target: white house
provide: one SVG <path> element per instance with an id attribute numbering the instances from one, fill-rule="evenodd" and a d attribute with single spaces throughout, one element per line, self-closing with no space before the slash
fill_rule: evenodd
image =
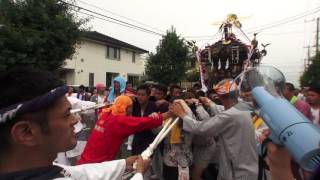
<path id="1" fill-rule="evenodd" d="M 60 77 L 65 80 L 67 85 L 83 85 L 92 87 L 97 83 L 103 83 L 110 86 L 112 80 L 116 75 L 121 75 L 130 82 L 135 84 L 144 73 L 144 63 L 145 59 L 142 55 L 149 52 L 143 49 L 100 33 L 95 31 L 91 31 L 86 33 L 80 44 L 77 45 L 76 53 L 74 55 L 72 59 L 67 59 L 64 63 L 64 65 L 60 72 Z"/>

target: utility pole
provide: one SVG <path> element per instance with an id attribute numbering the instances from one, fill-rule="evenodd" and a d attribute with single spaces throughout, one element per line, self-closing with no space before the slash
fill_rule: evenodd
<path id="1" fill-rule="evenodd" d="M 310 64 L 311 62 L 311 50 L 310 52 L 311 46 L 310 45 L 303 48 L 307 48 L 307 57 L 308 58 L 304 59 L 304 69 L 306 70 Z"/>
<path id="2" fill-rule="evenodd" d="M 310 46 L 308 46 L 308 50 L 307 63 L 307 68 L 310 64 L 311 58 L 310 50 Z"/>
<path id="3" fill-rule="evenodd" d="M 316 24 L 317 25 L 316 30 L 316 54 L 320 53 L 319 52 L 319 31 L 320 17 L 318 17 L 316 21 L 317 21 Z"/>
<path id="4" fill-rule="evenodd" d="M 305 23 L 312 22 L 312 21 L 316 21 L 316 40 L 315 45 L 311 46 L 309 45 L 305 47 L 302 48 L 306 48 L 308 49 L 307 52 L 307 57 L 308 58 L 304 59 L 304 64 L 305 70 L 311 63 L 311 48 L 314 48 L 315 46 L 315 52 L 316 54 L 320 53 L 319 50 L 320 46 L 319 48 L 320 32 L 319 33 L 320 29 L 320 17 L 316 17 L 318 18 L 310 20 L 305 20 Z"/>

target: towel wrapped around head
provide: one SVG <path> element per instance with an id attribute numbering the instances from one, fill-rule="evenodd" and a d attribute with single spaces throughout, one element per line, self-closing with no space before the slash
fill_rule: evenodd
<path id="1" fill-rule="evenodd" d="M 115 116 L 120 115 L 127 115 L 127 108 L 133 104 L 133 103 L 130 97 L 129 96 L 121 95 L 116 98 L 112 106 L 109 108 L 104 109 L 103 112 L 111 112 L 111 114 Z"/>

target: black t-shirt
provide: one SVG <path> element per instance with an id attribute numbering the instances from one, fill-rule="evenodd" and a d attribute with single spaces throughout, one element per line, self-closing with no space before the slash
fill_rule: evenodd
<path id="1" fill-rule="evenodd" d="M 156 98 L 154 96 L 150 96 L 149 99 L 149 101 L 156 102 Z"/>
<path id="2" fill-rule="evenodd" d="M 14 172 L 0 174 L 0 180 L 49 180 L 57 178 L 61 178 L 65 177 L 63 172 L 63 168 L 56 166 L 47 166 L 49 167 L 44 167 L 31 169 Z"/>

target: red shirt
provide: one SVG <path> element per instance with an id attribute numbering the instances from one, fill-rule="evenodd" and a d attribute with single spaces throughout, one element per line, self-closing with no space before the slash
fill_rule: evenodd
<path id="1" fill-rule="evenodd" d="M 297 100 L 294 105 L 296 108 L 298 110 L 306 117 L 311 121 L 312 121 L 311 107 L 305 102 L 301 100 Z"/>
<path id="2" fill-rule="evenodd" d="M 156 119 L 149 117 L 143 117 L 121 116 L 115 116 L 110 113 L 102 113 L 93 130 L 89 138 L 85 148 L 78 163 L 78 164 L 97 163 L 101 162 L 106 161 L 114 160 L 119 150 L 122 143 L 129 135 L 137 133 L 146 130 L 154 128 L 161 125 L 163 121 L 163 117 L 161 115 Z"/>

